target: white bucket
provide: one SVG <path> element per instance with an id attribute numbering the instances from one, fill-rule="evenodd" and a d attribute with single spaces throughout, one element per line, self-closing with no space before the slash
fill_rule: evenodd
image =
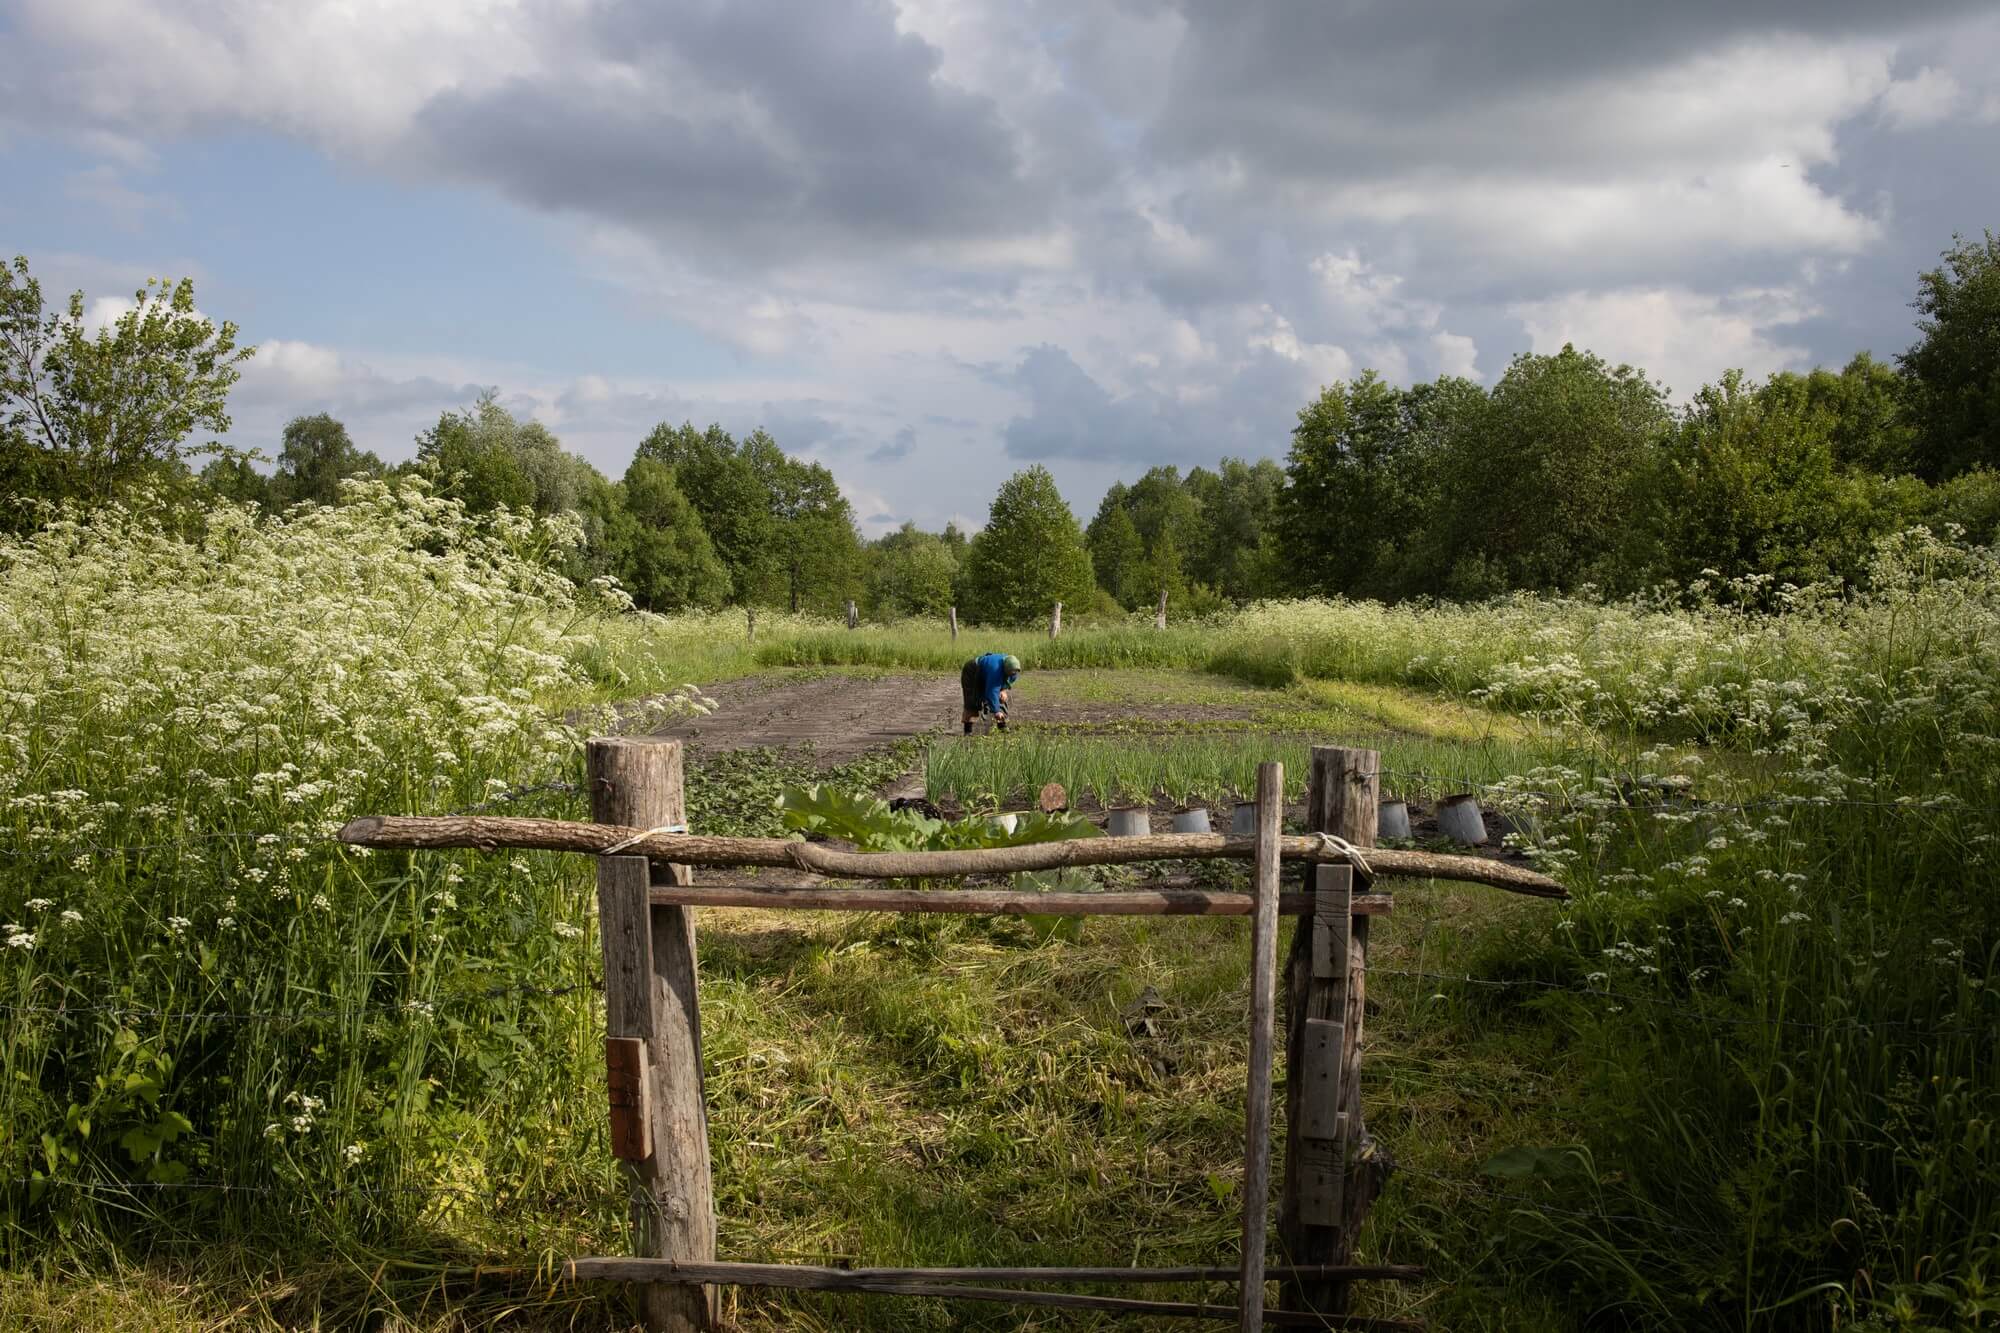
<path id="1" fill-rule="evenodd" d="M 1150 834 L 1150 810 L 1145 807 L 1122 807 L 1108 810 L 1107 828 L 1110 835 L 1123 837 L 1144 836 Z"/>
<path id="2" fill-rule="evenodd" d="M 1482 813 L 1475 797 L 1469 793 L 1446 797 L 1440 804 L 1437 817 L 1440 830 L 1445 836 L 1462 845 L 1482 845 L 1488 840 Z"/>
<path id="3" fill-rule="evenodd" d="M 1378 837 L 1387 839 L 1406 840 L 1412 835 L 1407 802 L 1399 800 L 1381 801 L 1378 814 Z"/>
<path id="4" fill-rule="evenodd" d="M 1233 836 L 1245 837 L 1254 836 L 1256 832 L 1257 805 L 1254 801 L 1237 803 L 1232 809 L 1231 832 Z"/>
<path id="5" fill-rule="evenodd" d="M 1018 825 L 1018 815 L 1013 813 L 1003 813 L 992 816 L 992 821 L 1006 834 L 1011 835 L 1016 832 Z"/>
<path id="6" fill-rule="evenodd" d="M 1205 834 L 1210 832 L 1209 811 L 1205 808 L 1193 808 L 1174 814 L 1172 824 L 1173 832 L 1179 834 Z"/>

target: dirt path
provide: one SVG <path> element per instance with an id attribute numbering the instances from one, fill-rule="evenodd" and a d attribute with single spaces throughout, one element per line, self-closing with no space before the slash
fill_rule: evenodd
<path id="1" fill-rule="evenodd" d="M 709 715 L 665 727 L 657 734 L 680 738 L 712 751 L 762 747 L 786 748 L 811 743 L 821 764 L 838 764 L 909 737 L 940 731 L 957 724 L 960 691 L 955 676 L 937 675 L 854 679 L 834 677 L 791 679 L 763 676 L 722 683 L 704 690 L 718 705 Z"/>

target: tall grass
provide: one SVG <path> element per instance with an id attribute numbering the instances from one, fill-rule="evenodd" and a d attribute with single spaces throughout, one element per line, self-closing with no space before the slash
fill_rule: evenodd
<path id="1" fill-rule="evenodd" d="M 230 505 L 206 513 L 194 537 L 138 509 L 108 508 L 0 548 L 0 1072 L 0 1248 L 8 1262 L 62 1258 L 174 1234 L 373 1235 L 489 1197 L 496 1178 L 576 1190 L 584 1212 L 599 1196 L 546 1158 L 547 1118 L 567 1117 L 594 1043 L 587 880 L 549 857 L 371 856 L 328 841 L 346 817 L 365 812 L 444 811 L 483 803 L 518 781 L 576 776 L 578 732 L 550 709 L 589 687 L 581 663 L 605 603 L 545 572 L 572 529 L 505 516 L 475 525 L 450 502 L 359 487 L 348 504 L 266 519 Z"/>
<path id="2" fill-rule="evenodd" d="M 1990 1325 L 2000 1256 L 2000 1062 L 1993 1059 L 2000 913 L 2000 559 L 1915 532 L 1883 544 L 1864 588 L 1692 590 L 1683 603 L 1518 597 L 1472 608 L 1269 602 L 1202 629 L 1090 631 L 1056 641 L 995 638 L 1035 666 L 1091 664 L 1221 668 L 1259 684 L 1300 676 L 1415 685 L 1619 738 L 1603 764 L 1549 763 L 1510 776 L 1543 821 L 1536 853 L 1577 892 L 1542 939 L 1494 941 L 1482 979 L 1525 997 L 1564 1032 L 1588 1078 L 1562 1094 L 1576 1106 L 1581 1138 L 1496 1165 L 1525 1204 L 1500 1206 L 1494 1252 L 1510 1274 L 1536 1273 L 1578 1311 L 1645 1327 L 1813 1328 L 1872 1318 L 1900 1328 Z M 1186 776 L 1197 750 L 1170 741 L 1136 758 L 1023 736 L 991 748 L 940 746 L 938 784 L 995 793 L 1045 772 L 1105 793 L 1228 781 L 1223 746 L 1208 746 L 1205 777 Z M 869 652 L 876 663 L 934 667 L 945 657 L 943 636 L 892 632 L 808 637 L 816 661 Z M 1698 800 L 1668 807 L 1617 785 L 1617 774 L 1688 779 Z"/>

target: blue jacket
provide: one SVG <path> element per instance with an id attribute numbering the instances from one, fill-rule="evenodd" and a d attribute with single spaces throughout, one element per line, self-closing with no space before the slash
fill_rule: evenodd
<path id="1" fill-rule="evenodd" d="M 1005 714 L 1005 706 L 1000 699 L 1000 692 L 1008 683 L 1004 654 L 990 653 L 975 659 L 979 670 L 979 685 L 983 695 L 985 707 L 997 715 Z"/>

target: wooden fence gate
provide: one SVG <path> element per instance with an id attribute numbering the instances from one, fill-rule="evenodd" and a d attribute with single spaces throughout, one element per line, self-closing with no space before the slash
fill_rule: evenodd
<path id="1" fill-rule="evenodd" d="M 1392 896 L 1371 891 L 1374 879 L 1394 876 L 1465 880 L 1548 898 L 1565 896 L 1555 881 L 1520 867 L 1479 858 L 1375 847 L 1380 758 L 1375 750 L 1313 747 L 1304 837 L 1282 837 L 1283 767 L 1259 766 L 1255 836 L 1179 835 L 1094 839 L 959 852 L 847 853 L 793 840 L 700 837 L 686 831 L 681 743 L 657 738 L 592 739 L 587 760 L 593 823 L 485 817 L 355 819 L 340 833 L 343 841 L 369 847 L 569 850 L 597 856 L 612 1149 L 629 1177 L 637 1256 L 572 1258 L 567 1276 L 643 1283 L 647 1327 L 655 1333 L 703 1333 L 715 1327 L 717 1284 L 855 1291 L 1230 1320 L 1247 1330 L 1276 1325 L 1390 1330 L 1419 1325 L 1350 1315 L 1352 1284 L 1366 1279 L 1415 1280 L 1415 1266 L 1354 1264 L 1355 1237 L 1394 1167 L 1389 1152 L 1366 1132 L 1360 1088 L 1370 919 L 1391 912 Z M 695 912 L 696 906 L 1049 915 L 1246 915 L 1253 933 L 1241 1263 L 1168 1268 L 835 1268 L 719 1261 L 703 1086 Z M 1092 892 L 843 887 L 818 879 L 707 887 L 694 883 L 691 866 L 765 866 L 875 882 L 1193 858 L 1250 859 L 1255 867 L 1251 894 L 1169 888 Z M 1284 973 L 1286 1141 L 1277 1227 L 1287 1264 L 1266 1265 L 1279 915 L 1301 917 Z M 1155 1283 L 1236 1281 L 1233 1306 L 1129 1298 L 994 1284 Z M 1282 861 L 1300 861 L 1308 877 L 1297 892 L 1281 891 Z M 1268 1280 L 1281 1282 L 1280 1308 L 1264 1309 Z"/>

